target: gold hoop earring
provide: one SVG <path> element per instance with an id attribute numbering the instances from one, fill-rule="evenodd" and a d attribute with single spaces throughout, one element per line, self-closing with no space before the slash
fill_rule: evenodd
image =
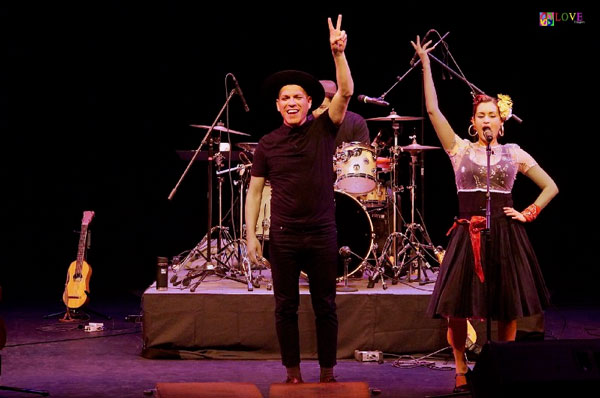
<path id="1" fill-rule="evenodd" d="M 504 136 L 504 127 L 503 124 L 499 130 L 498 135 L 500 136 Z"/>
<path id="2" fill-rule="evenodd" d="M 478 134 L 473 124 L 469 124 L 471 125 L 468 128 L 468 135 L 472 137 L 476 137 Z M 474 134 L 471 133 L 473 130 Z"/>

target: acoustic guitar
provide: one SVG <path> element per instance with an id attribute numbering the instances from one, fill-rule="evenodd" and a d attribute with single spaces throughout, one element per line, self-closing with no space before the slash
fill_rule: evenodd
<path id="1" fill-rule="evenodd" d="M 88 227 L 94 215 L 94 211 L 84 211 L 83 215 L 80 235 L 78 247 L 77 259 L 70 264 L 67 274 L 65 289 L 63 295 L 63 300 L 67 308 L 75 309 L 81 307 L 88 301 L 89 287 L 89 283 L 92 272 L 90 265 L 85 260 L 85 254 L 87 246 L 88 231 Z"/>

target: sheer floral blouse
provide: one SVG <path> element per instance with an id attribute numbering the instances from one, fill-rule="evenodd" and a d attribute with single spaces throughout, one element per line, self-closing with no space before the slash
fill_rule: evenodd
<path id="1" fill-rule="evenodd" d="M 486 147 L 455 135 L 455 143 L 453 148 L 447 151 L 452 163 L 455 174 L 455 179 L 458 192 L 486 191 L 487 162 Z M 492 146 L 492 154 L 490 158 L 490 191 L 498 193 L 510 193 L 518 172 L 525 173 L 538 163 L 531 156 L 517 145 L 518 144 L 510 144 L 496 145 Z"/>

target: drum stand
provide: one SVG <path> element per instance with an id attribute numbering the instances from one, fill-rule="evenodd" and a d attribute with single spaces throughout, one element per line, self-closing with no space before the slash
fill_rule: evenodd
<path id="1" fill-rule="evenodd" d="M 397 153 L 396 147 L 411 154 L 410 169 L 410 186 L 404 187 L 410 190 L 411 204 L 411 220 L 406 226 L 404 233 L 397 231 L 397 222 L 396 217 L 399 211 L 395 202 L 397 188 L 395 184 L 396 178 L 395 173 L 393 174 L 394 210 L 394 230 L 386 240 L 381 254 L 377 259 L 375 267 L 375 273 L 371 276 L 368 287 L 372 286 L 377 277 L 381 277 L 383 289 L 387 289 L 384 278 L 385 265 L 390 266 L 393 271 L 392 281 L 393 285 L 397 282 L 403 271 L 407 273 L 407 282 L 418 282 L 422 285 L 432 282 L 426 272 L 431 266 L 427 260 L 426 255 L 435 260 L 440 262 L 441 252 L 432 242 L 424 226 L 415 222 L 415 212 L 416 174 L 417 154 L 429 147 L 423 147 L 416 144 L 415 136 L 410 136 L 414 144 L 404 147 L 399 147 L 395 144 L 393 167 L 396 167 Z M 411 279 L 411 275 L 416 271 L 417 275 L 415 279 Z M 390 250 L 393 257 L 393 263 L 389 255 Z M 435 256 L 431 255 L 428 250 L 434 251 Z M 416 236 L 419 232 L 421 239 Z M 398 245 L 399 238 L 401 243 Z"/>
<path id="2" fill-rule="evenodd" d="M 404 190 L 404 187 L 400 186 L 398 182 L 398 161 L 400 149 L 398 142 L 400 124 L 398 120 L 392 120 L 392 128 L 394 132 L 394 145 L 390 149 L 392 157 L 391 163 L 391 188 L 392 194 L 391 205 L 393 210 L 392 223 L 392 231 L 386 240 L 380 256 L 374 255 L 375 259 L 374 273 L 369 277 L 368 288 L 373 288 L 378 277 L 381 277 L 382 287 L 385 291 L 388 287 L 385 281 L 384 268 L 384 263 L 386 263 L 394 269 L 397 269 L 398 260 L 398 256 L 393 256 L 393 265 L 387 252 L 391 250 L 392 254 L 397 253 L 398 243 L 398 238 L 404 235 L 398 232 L 399 226 L 399 217 L 400 212 L 398 204 L 398 194 Z"/>
<path id="3" fill-rule="evenodd" d="M 396 261 L 401 255 L 403 258 L 401 264 L 394 269 L 394 278 L 398 278 L 405 266 L 408 264 L 407 275 L 407 282 L 412 282 L 419 281 L 420 284 L 432 283 L 429 278 L 426 272 L 426 268 L 431 270 L 431 267 L 424 255 L 427 249 L 437 251 L 437 248 L 432 244 L 426 231 L 422 225 L 415 222 L 415 209 L 416 173 L 417 155 L 421 150 L 409 150 L 411 158 L 410 165 L 410 186 L 409 186 L 411 202 L 411 222 L 406 227 L 406 232 L 402 236 L 403 246 L 400 251 L 396 252 Z M 417 236 L 417 232 L 421 233 L 422 240 L 427 240 L 426 244 L 420 242 Z M 415 268 L 417 273 L 416 279 L 410 279 Z M 413 144 L 416 144 L 416 136 L 408 137 L 413 140 Z M 410 257 L 406 259 L 406 253 L 409 253 Z"/>
<path id="4" fill-rule="evenodd" d="M 260 288 L 260 282 L 263 278 L 261 271 L 264 264 L 259 264 L 259 275 L 255 278 L 253 277 L 252 270 L 252 264 L 247 253 L 247 243 L 243 238 L 245 230 L 244 225 L 244 192 L 246 188 L 246 180 L 244 175 L 247 168 L 252 166 L 252 163 L 246 164 L 240 165 L 236 168 L 239 172 L 240 178 L 237 183 L 239 186 L 239 196 L 240 200 L 239 205 L 239 231 L 240 237 L 237 241 L 238 264 L 240 264 L 248 287 L 248 291 L 253 291 L 253 287 Z M 264 238 L 261 241 L 261 248 L 264 248 Z M 270 291 L 270 283 L 268 283 L 267 287 Z M 227 172 L 230 170 L 226 170 L 222 172 Z"/>
<path id="5" fill-rule="evenodd" d="M 251 292 L 254 287 L 258 287 L 257 282 L 253 281 L 250 267 L 246 268 L 247 258 L 245 242 L 241 239 L 233 239 L 228 228 L 222 226 L 222 187 L 223 177 L 219 176 L 234 169 L 239 169 L 241 177 L 247 165 L 242 165 L 232 169 L 222 170 L 217 171 L 218 179 L 218 187 L 219 225 L 213 228 L 180 263 L 179 267 L 189 264 L 202 256 L 206 261 L 199 269 L 191 270 L 182 280 L 177 280 L 177 274 L 170 280 L 174 286 L 181 284 L 185 287 L 190 286 L 190 291 L 194 292 L 207 276 L 212 275 L 246 284 Z M 234 259 L 243 268 L 244 278 L 238 278 L 236 272 L 232 270 Z M 216 241 L 217 247 L 216 253 L 213 255 L 211 248 L 212 235 L 217 233 Z M 214 158 L 219 169 L 222 164 L 223 154 L 217 153 Z M 243 181 L 240 177 L 240 206 L 243 208 Z M 209 144 L 209 159 L 212 143 L 212 138 Z M 213 209 L 209 203 L 209 212 Z M 237 260 L 233 257 L 237 251 Z M 202 252 L 206 249 L 206 255 Z M 196 278 L 195 282 L 191 283 Z"/>

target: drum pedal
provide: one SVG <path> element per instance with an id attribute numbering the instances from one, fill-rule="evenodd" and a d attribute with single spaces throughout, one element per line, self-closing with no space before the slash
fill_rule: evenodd
<path id="1" fill-rule="evenodd" d="M 384 362 L 383 355 L 382 351 L 367 351 L 355 350 L 354 353 L 355 360 L 359 361 L 360 362 L 377 362 L 381 364 Z"/>

